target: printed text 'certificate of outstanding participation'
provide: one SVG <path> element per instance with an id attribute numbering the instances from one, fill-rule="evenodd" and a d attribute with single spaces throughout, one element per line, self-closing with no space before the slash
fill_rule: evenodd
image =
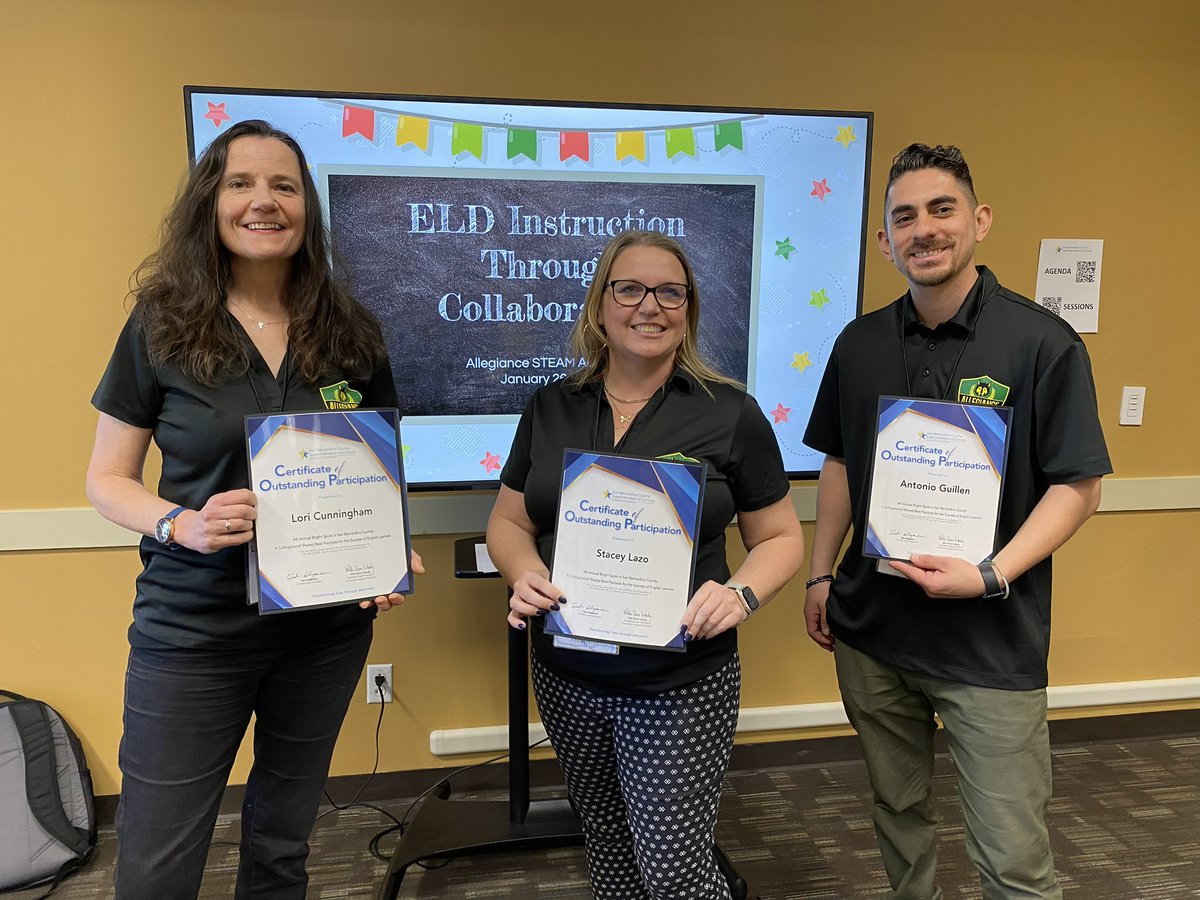
<path id="1" fill-rule="evenodd" d="M 565 450 L 551 579 L 570 601 L 546 620 L 546 632 L 556 635 L 556 644 L 612 652 L 621 644 L 680 651 L 684 650 L 679 621 L 690 599 L 696 556 L 696 541 L 707 465 L 689 460 L 646 459 L 576 450 Z M 603 642 L 603 646 L 587 646 L 593 642 Z"/>
<path id="2" fill-rule="evenodd" d="M 907 560 L 914 552 L 959 557 L 977 564 L 990 556 L 994 551 L 1011 416 L 1011 408 L 881 396 L 863 555 L 885 559 Z"/>
<path id="3" fill-rule="evenodd" d="M 405 488 L 400 452 L 397 410 L 354 410 L 245 417 L 252 489 L 257 497 L 256 537 L 249 551 L 248 596 L 262 614 L 347 603 L 413 589 L 408 562 L 410 546 Z"/>

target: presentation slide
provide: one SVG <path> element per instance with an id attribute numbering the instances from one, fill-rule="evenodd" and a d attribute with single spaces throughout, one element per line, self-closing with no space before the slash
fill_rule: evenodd
<path id="1" fill-rule="evenodd" d="M 701 307 L 700 346 L 714 367 L 745 383 L 772 422 L 791 475 L 814 474 L 822 461 L 801 440 L 828 353 L 840 329 L 860 311 L 871 117 L 869 113 L 626 106 L 186 88 L 189 146 L 193 158 L 235 121 L 259 117 L 294 135 L 304 148 L 320 191 L 336 249 L 355 295 L 383 324 L 400 398 L 405 465 L 410 489 L 496 486 L 520 412 L 533 391 L 576 368 L 567 341 L 606 242 L 628 228 L 657 231 L 679 239 L 694 266 Z"/>

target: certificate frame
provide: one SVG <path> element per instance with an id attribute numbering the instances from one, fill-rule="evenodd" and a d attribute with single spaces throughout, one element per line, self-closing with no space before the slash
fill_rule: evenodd
<path id="1" fill-rule="evenodd" d="M 563 590 L 570 603 L 546 615 L 545 633 L 585 642 L 683 652 L 687 650 L 677 622 L 691 598 L 698 551 L 697 542 L 708 464 L 678 455 L 655 458 L 564 448 L 550 580 Z"/>
<path id="2" fill-rule="evenodd" d="M 868 489 L 866 524 L 861 553 L 867 557 L 907 561 L 913 553 L 928 553 L 963 558 L 977 565 L 995 552 L 1013 412 L 1011 407 L 892 396 L 880 396 Z"/>
<path id="3" fill-rule="evenodd" d="M 389 593 L 412 593 L 411 538 L 399 429 L 400 414 L 395 408 L 383 408 L 277 414 L 255 414 L 244 417 L 250 483 L 257 496 L 255 534 L 247 549 L 247 598 L 263 615 L 353 603 Z"/>

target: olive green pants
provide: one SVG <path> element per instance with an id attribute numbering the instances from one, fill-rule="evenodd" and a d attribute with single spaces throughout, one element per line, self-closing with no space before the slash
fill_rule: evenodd
<path id="1" fill-rule="evenodd" d="M 874 794 L 873 816 L 883 861 L 892 889 L 886 896 L 898 900 L 941 900 L 943 893 L 936 885 L 936 821 L 931 802 L 934 755 L 935 714 L 941 719 L 958 777 L 959 794 L 967 832 L 966 849 L 980 875 L 983 900 L 1022 898 L 1061 898 L 1043 815 L 1051 795 L 1051 774 L 1045 690 L 1007 691 L 953 682 L 890 666 L 839 641 L 835 653 L 840 689 L 848 718 L 859 735 Z"/>

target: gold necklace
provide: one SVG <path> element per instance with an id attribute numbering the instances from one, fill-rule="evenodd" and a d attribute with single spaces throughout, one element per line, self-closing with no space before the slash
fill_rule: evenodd
<path id="1" fill-rule="evenodd" d="M 635 418 L 640 410 L 628 415 L 621 412 L 619 408 L 616 408 L 616 403 L 630 405 L 643 404 L 653 397 L 653 393 L 647 397 L 638 399 L 624 399 L 615 397 L 604 383 L 604 391 L 613 404 L 619 418 L 619 424 L 624 424 Z"/>
<path id="2" fill-rule="evenodd" d="M 242 312 L 244 318 L 251 322 L 256 324 L 260 331 L 267 325 L 281 325 L 288 324 L 289 319 L 274 321 L 269 321 L 261 320 L 256 317 L 251 315 L 239 304 L 230 298 L 228 302 Z"/>

